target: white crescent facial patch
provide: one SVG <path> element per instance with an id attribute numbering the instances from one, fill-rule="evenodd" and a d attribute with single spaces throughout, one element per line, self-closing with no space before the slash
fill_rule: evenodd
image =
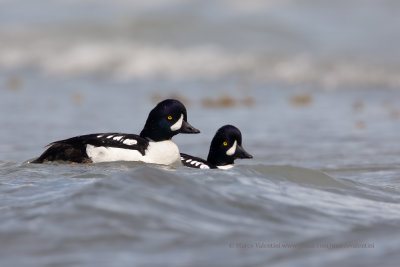
<path id="1" fill-rule="evenodd" d="M 235 140 L 231 148 L 230 148 L 226 151 L 226 155 L 231 156 L 235 153 L 237 146 L 237 141 Z"/>
<path id="2" fill-rule="evenodd" d="M 184 115 L 182 113 L 181 116 L 179 120 L 174 124 L 170 127 L 171 131 L 176 131 L 180 129 L 181 129 L 183 122 Z"/>

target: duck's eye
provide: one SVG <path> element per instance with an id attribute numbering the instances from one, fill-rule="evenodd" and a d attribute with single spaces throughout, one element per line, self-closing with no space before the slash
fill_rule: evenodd
<path id="1" fill-rule="evenodd" d="M 168 116 L 167 118 L 168 120 L 172 120 L 172 116 Z"/>
<path id="2" fill-rule="evenodd" d="M 223 144 L 223 146 L 227 146 L 228 144 L 228 142 L 224 141 Z"/>

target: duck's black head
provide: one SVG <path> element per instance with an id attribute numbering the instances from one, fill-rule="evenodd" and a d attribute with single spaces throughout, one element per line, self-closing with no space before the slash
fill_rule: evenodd
<path id="1" fill-rule="evenodd" d="M 150 139 L 154 141 L 160 141 L 169 140 L 175 135 L 179 133 L 200 133 L 200 131 L 192 126 L 187 122 L 187 114 L 185 106 L 181 102 L 177 100 L 171 99 L 167 99 L 157 104 L 156 107 L 151 110 L 144 127 L 140 134 L 141 137 Z"/>
<path id="2" fill-rule="evenodd" d="M 236 158 L 252 158 L 252 156 L 243 149 L 242 144 L 242 138 L 241 133 L 239 129 L 231 125 L 225 125 L 218 130 L 215 135 L 211 143 L 210 149 L 207 161 L 216 166 L 222 166 L 226 165 L 233 164 Z"/>

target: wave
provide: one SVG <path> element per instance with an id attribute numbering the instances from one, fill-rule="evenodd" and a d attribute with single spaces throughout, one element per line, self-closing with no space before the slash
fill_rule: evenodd
<path id="1" fill-rule="evenodd" d="M 176 80 L 205 79 L 209 80 L 226 78 L 232 76 L 247 78 L 263 82 L 278 82 L 288 84 L 315 84 L 327 89 L 332 89 L 347 86 L 359 87 L 368 86 L 382 86 L 396 88 L 400 88 L 400 70 L 389 66 L 381 66 L 367 62 L 336 59 L 320 60 L 308 54 L 294 54 L 284 55 L 243 51 L 239 52 L 216 45 L 198 45 L 181 48 L 176 47 L 150 44 L 139 44 L 134 42 L 92 41 L 77 41 L 71 43 L 53 40 L 43 41 L 28 40 L 17 42 L 3 42 L 0 46 L 0 67 L 4 70 L 12 70 L 31 69 L 51 75 L 62 76 L 83 76 L 100 75 L 119 80 L 162 78 Z"/>
<path id="2" fill-rule="evenodd" d="M 366 199 L 357 194 L 356 190 L 322 172 L 294 166 L 240 165 L 227 171 L 215 170 L 199 170 L 180 167 L 167 169 L 156 166 L 124 162 L 85 165 L 51 164 L 38 165 L 1 162 L 0 178 L 0 192 L 3 197 L 1 205 L 0 241 L 7 244 L 1 252 L 2 258 L 11 265 L 19 261 L 14 257 L 6 257 L 17 252 L 24 256 L 21 260 L 42 266 L 44 261 L 51 263 L 70 263 L 72 256 L 79 264 L 95 258 L 103 263 L 114 262 L 115 253 L 122 253 L 127 256 L 118 259 L 118 263 L 161 264 L 165 258 L 149 257 L 149 255 L 167 255 L 169 262 L 188 265 L 221 261 L 237 264 L 253 262 L 261 264 L 278 258 L 282 255 L 291 260 L 302 258 L 298 253 L 287 249 L 261 250 L 254 247 L 260 244 L 299 244 L 303 246 L 323 244 L 347 245 L 354 240 L 365 240 L 367 231 L 374 239 L 367 242 L 378 242 L 377 238 L 396 242 L 396 236 L 392 236 L 392 231 L 398 228 L 400 209 L 398 203 L 387 203 L 381 199 Z M 237 249 L 249 248 L 245 258 Z M 383 252 L 380 257 L 387 258 Z M 39 253 L 41 261 L 36 259 Z"/>
<path id="3" fill-rule="evenodd" d="M 289 181 L 301 185 L 305 185 L 314 186 L 322 188 L 336 188 L 349 189 L 350 187 L 342 182 L 339 181 L 322 172 L 315 170 L 300 167 L 290 166 L 278 166 L 256 165 L 252 166 L 248 168 L 261 174 L 266 177 L 270 179 L 285 181 Z"/>
<path id="4" fill-rule="evenodd" d="M 210 80 L 231 78 L 265 82 L 301 85 L 313 85 L 317 88 L 332 89 L 344 87 L 368 87 L 372 86 L 400 88 L 400 67 L 397 59 L 392 56 L 396 52 L 398 40 L 392 35 L 396 28 L 387 21 L 398 17 L 391 4 L 368 1 L 362 5 L 343 1 L 324 3 L 312 0 L 306 1 L 238 1 L 195 1 L 188 3 L 182 0 L 156 1 L 118 1 L 114 2 L 85 0 L 81 1 L 51 1 L 39 9 L 35 1 L 23 4 L 8 0 L 0 2 L 3 10 L 10 10 L 10 14 L 1 19 L 0 32 L 0 69 L 8 71 L 31 70 L 55 76 L 99 76 L 114 79 L 157 79 L 186 80 L 201 79 Z M 332 15 L 331 9 L 341 12 L 353 9 L 352 20 L 346 21 Z M 367 31 L 358 21 L 368 21 L 374 26 Z"/>

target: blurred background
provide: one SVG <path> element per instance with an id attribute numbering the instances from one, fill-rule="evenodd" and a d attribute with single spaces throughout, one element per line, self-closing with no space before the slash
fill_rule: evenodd
<path id="1" fill-rule="evenodd" d="M 17 251 L 31 256 L 39 267 L 46 263 L 68 263 L 71 257 L 79 263 L 96 258 L 106 260 L 106 254 L 133 246 L 121 256 L 120 262 L 130 264 L 134 255 L 138 263 L 164 263 L 162 259 L 129 254 L 139 250 L 150 254 L 155 250 L 177 256 L 168 258 L 173 262 L 182 257 L 188 264 L 196 262 L 205 254 L 212 260 L 231 260 L 232 264 L 260 264 L 270 260 L 275 263 L 304 261 L 307 265 L 324 262 L 315 249 L 309 253 L 265 252 L 221 249 L 230 241 L 264 239 L 310 242 L 318 238 L 347 243 L 349 236 L 377 243 L 375 252 L 348 250 L 332 254 L 329 263 L 354 257 L 353 262 L 389 259 L 398 262 L 393 249 L 398 247 L 398 226 L 400 211 L 398 206 L 400 109 L 400 1 L 394 0 L 145 0 L 78 0 L 0 0 L 0 162 L 2 166 L 3 210 L 0 239 L 10 244 L 4 255 Z M 218 127 L 232 123 L 242 131 L 244 148 L 255 157 L 251 160 L 237 161 L 239 167 L 232 173 L 198 173 L 193 185 L 187 180 L 193 175 L 181 170 L 170 176 L 154 170 L 121 167 L 118 171 L 119 180 L 96 179 L 115 175 L 115 165 L 79 167 L 75 168 L 48 166 L 39 168 L 23 163 L 41 154 L 45 145 L 53 141 L 83 134 L 102 132 L 140 133 L 149 111 L 164 98 L 178 98 L 186 104 L 189 123 L 202 131 L 199 135 L 180 135 L 173 138 L 183 152 L 206 158 L 211 140 Z M 295 169 L 280 169 L 278 177 L 296 177 L 290 184 L 278 179 L 279 186 L 275 187 L 273 165 L 302 167 L 325 173 L 352 188 L 348 191 L 329 192 L 331 203 L 324 205 L 328 192 L 299 184 L 311 174 Z M 168 184 L 178 180 L 174 194 L 178 202 L 166 208 L 162 205 L 171 201 Z M 65 229 L 79 229 L 71 234 L 76 242 L 66 243 Z M 94 247 L 85 254 L 80 249 L 81 239 Z M 148 196 L 164 196 L 159 207 L 151 206 L 157 201 Z M 198 227 L 195 234 L 187 229 L 187 222 Z M 191 213 L 178 204 L 189 202 Z M 38 261 L 35 255 L 46 255 L 48 260 Z M 320 173 L 314 182 L 329 178 Z M 15 266 L 15 258 L 8 257 L 10 266 Z M 151 214 L 142 214 L 141 204 Z M 165 241 L 163 248 L 155 235 Z M 153 193 L 139 198 L 147 190 Z M 42 246 L 36 246 L 37 239 L 42 241 Z M 144 182 L 143 190 L 136 184 Z"/>

